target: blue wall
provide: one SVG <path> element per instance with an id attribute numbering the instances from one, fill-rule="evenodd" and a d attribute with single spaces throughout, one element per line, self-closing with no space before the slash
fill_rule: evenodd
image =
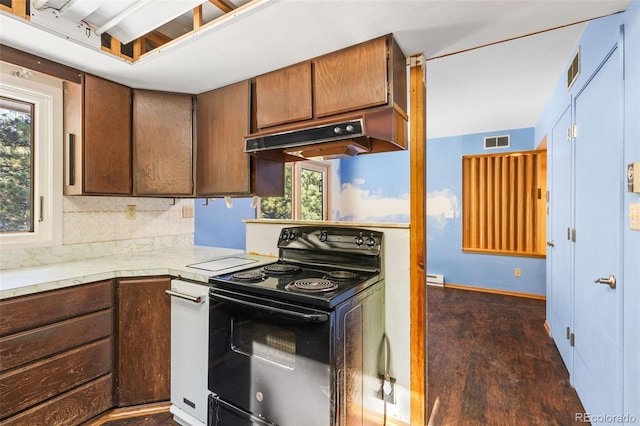
<path id="1" fill-rule="evenodd" d="M 340 186 L 341 190 L 338 205 L 334 210 L 334 220 L 362 222 L 409 223 L 410 219 L 410 167 L 408 150 L 381 154 L 360 156 L 340 160 Z"/>
<path id="2" fill-rule="evenodd" d="M 511 134 L 511 147 L 507 149 L 495 149 L 490 152 L 518 151 L 535 149 L 534 128 L 527 128 L 427 140 L 427 267 L 429 273 L 444 274 L 445 282 L 471 286 L 541 295 L 545 295 L 545 260 L 537 258 L 481 255 L 462 253 L 461 194 L 461 156 L 485 153 L 482 147 L 484 137 Z M 369 155 L 340 160 L 341 192 L 339 214 L 335 219 L 344 221 L 408 223 L 410 210 L 409 196 L 410 190 L 410 160 L 408 151 Z M 514 268 L 520 268 L 523 274 L 520 278 L 514 278 Z"/>
<path id="3" fill-rule="evenodd" d="M 581 73 L 571 89 L 566 91 L 564 76 L 560 77 L 557 85 L 536 127 L 536 139 L 550 133 L 554 122 L 570 104 L 575 91 L 583 87 L 611 46 L 619 40 L 620 35 L 619 26 L 624 24 L 624 71 L 625 75 L 624 88 L 624 165 L 640 160 L 640 0 L 633 0 L 624 13 L 593 21 L 587 27 L 579 43 L 581 55 Z M 640 203 L 640 194 L 626 192 L 624 196 L 623 217 L 619 218 L 623 225 L 623 283 L 617 290 L 623 292 L 623 362 L 624 390 L 623 394 L 624 414 L 640 419 L 640 232 L 630 230 L 628 212 L 630 203 Z M 621 164 L 621 185 L 626 170 Z M 598 194 L 593 194 L 594 202 L 598 201 Z"/>
<path id="4" fill-rule="evenodd" d="M 462 156 L 486 153 L 531 150 L 537 146 L 533 128 L 527 128 L 431 139 L 427 143 L 427 272 L 445 275 L 445 282 L 450 283 L 539 295 L 544 295 L 546 290 L 545 259 L 462 253 Z M 506 134 L 511 135 L 511 147 L 506 149 L 483 150 L 483 138 L 487 136 L 496 136 Z M 514 268 L 520 268 L 522 273 L 520 278 L 514 277 Z"/>
<path id="5" fill-rule="evenodd" d="M 246 226 L 242 219 L 255 219 L 256 215 L 256 210 L 250 207 L 251 198 L 232 198 L 233 207 L 231 209 L 227 208 L 223 199 L 210 199 L 208 205 L 204 205 L 205 201 L 202 199 L 195 200 L 195 227 L 194 244 L 199 245 L 238 249 L 245 250 L 246 230 Z"/>

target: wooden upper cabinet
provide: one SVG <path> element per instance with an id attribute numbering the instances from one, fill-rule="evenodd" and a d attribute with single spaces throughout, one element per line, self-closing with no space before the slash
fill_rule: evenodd
<path id="1" fill-rule="evenodd" d="M 313 60 L 314 102 L 316 117 L 322 117 L 360 109 L 388 104 L 388 72 L 387 37 L 382 37 L 322 56 Z"/>
<path id="2" fill-rule="evenodd" d="M 251 157 L 244 152 L 244 142 L 243 137 L 249 133 L 250 125 L 250 81 L 243 81 L 225 87 L 204 93 L 197 96 L 197 149 L 196 172 L 196 194 L 205 196 L 251 194 Z"/>
<path id="3" fill-rule="evenodd" d="M 64 191 L 66 195 L 91 194 L 103 194 L 126 195 L 132 193 L 132 139 L 131 135 L 132 125 L 131 88 L 87 74 L 84 74 L 82 84 L 65 82 L 64 87 L 65 179 Z"/>
<path id="4" fill-rule="evenodd" d="M 193 116 L 193 99 L 192 95 L 142 90 L 134 90 L 133 107 L 134 195 L 155 195 L 188 196 L 193 194 L 193 167 L 192 144 Z"/>
<path id="5" fill-rule="evenodd" d="M 261 129 L 276 125 L 304 120 L 313 119 L 312 106 L 311 62 L 307 61 L 256 77 L 255 82 L 256 110 L 256 126 Z"/>

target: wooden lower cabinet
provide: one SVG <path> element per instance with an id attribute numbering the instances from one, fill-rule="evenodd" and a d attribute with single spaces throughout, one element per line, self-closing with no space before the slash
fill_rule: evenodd
<path id="1" fill-rule="evenodd" d="M 100 282 L 0 301 L 0 425 L 77 425 L 113 407 L 113 317 L 114 283 L 109 280 Z"/>
<path id="2" fill-rule="evenodd" d="M 170 298 L 163 292 L 170 287 L 170 277 L 139 278 L 123 279 L 118 281 L 117 366 L 117 405 L 123 407 L 161 401 L 168 401 L 170 397 Z"/>

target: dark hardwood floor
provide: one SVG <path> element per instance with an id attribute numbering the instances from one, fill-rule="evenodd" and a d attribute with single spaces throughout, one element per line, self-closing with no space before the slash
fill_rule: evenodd
<path id="1" fill-rule="evenodd" d="M 163 413 L 147 415 L 125 419 L 113 420 L 103 423 L 104 426 L 175 426 L 179 426 L 179 424 L 173 420 L 173 415 L 168 412 Z"/>
<path id="2" fill-rule="evenodd" d="M 575 391 L 569 382 L 569 377 L 559 353 L 544 327 L 545 315 L 545 301 L 464 290 L 429 287 L 427 292 L 428 306 L 428 368 L 430 425 L 484 425 L 500 426 L 523 425 L 570 425 L 575 423 L 575 414 L 585 412 Z"/>
<path id="3" fill-rule="evenodd" d="M 567 371 L 554 344 L 544 329 L 545 301 L 462 290 L 429 287 L 428 292 L 428 366 L 430 426 L 459 426 L 568 425 L 575 424 L 575 414 L 585 412 L 570 382 Z M 164 413 L 108 422 L 108 426 L 153 426 L 176 425 L 169 413 Z"/>

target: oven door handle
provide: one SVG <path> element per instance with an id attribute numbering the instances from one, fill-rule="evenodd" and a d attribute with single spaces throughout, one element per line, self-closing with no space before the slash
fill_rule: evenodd
<path id="1" fill-rule="evenodd" d="M 306 323 L 320 323 L 328 321 L 330 315 L 320 312 L 303 312 L 265 305 L 231 297 L 212 292 L 210 294 L 211 298 L 220 302 L 233 304 L 248 307 L 267 313 Z"/>

